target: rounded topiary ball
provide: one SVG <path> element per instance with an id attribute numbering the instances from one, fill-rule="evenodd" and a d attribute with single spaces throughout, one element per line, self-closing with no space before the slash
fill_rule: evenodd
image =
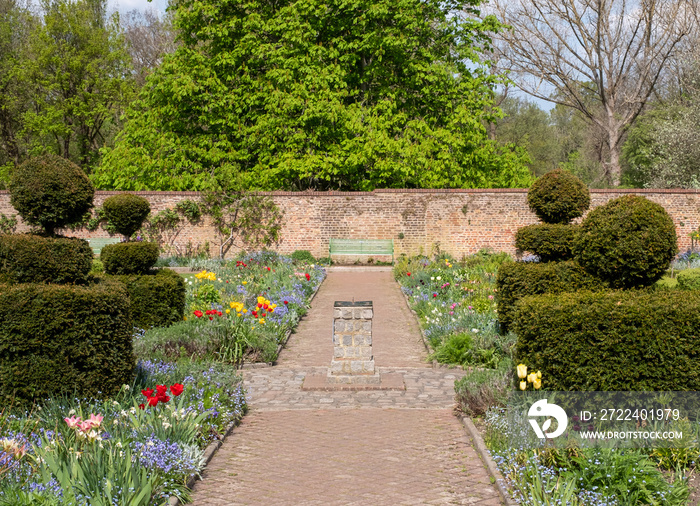
<path id="1" fill-rule="evenodd" d="M 53 234 L 54 230 L 80 221 L 93 206 L 94 188 L 87 176 L 79 166 L 57 155 L 44 155 L 27 161 L 17 167 L 12 176 L 9 186 L 12 205 L 28 224 L 41 226 L 49 235 Z"/>
<path id="2" fill-rule="evenodd" d="M 140 229 L 144 221 L 150 212 L 150 207 L 149 203 L 145 198 L 132 194 L 127 193 L 110 197 L 105 200 L 103 204 L 103 208 L 105 215 L 109 221 L 119 233 L 124 235 L 128 240 L 136 231 Z"/>
<path id="3" fill-rule="evenodd" d="M 529 189 L 527 199 L 530 208 L 544 223 L 559 224 L 565 224 L 570 222 L 574 219 L 583 215 L 590 205 L 590 196 L 589 191 L 585 184 L 573 174 L 561 169 L 556 169 L 538 178 Z"/>
<path id="4" fill-rule="evenodd" d="M 615 199 L 591 211 L 582 223 L 574 248 L 574 253 L 579 264 L 592 275 L 609 282 L 614 288 L 630 288 L 650 285 L 662 277 L 678 250 L 675 227 L 671 218 L 663 207 L 642 197 L 630 195 Z"/>

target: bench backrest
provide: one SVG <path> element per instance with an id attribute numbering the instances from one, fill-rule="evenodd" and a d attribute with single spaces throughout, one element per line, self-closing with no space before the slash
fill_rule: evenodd
<path id="1" fill-rule="evenodd" d="M 87 239 L 95 255 L 100 255 L 101 249 L 105 246 L 111 244 L 115 244 L 121 242 L 121 238 L 94 238 L 90 239 Z"/>
<path id="2" fill-rule="evenodd" d="M 391 255 L 393 260 L 394 249 L 393 240 L 367 239 L 330 239 L 329 248 L 329 255 L 337 254 L 352 255 Z"/>

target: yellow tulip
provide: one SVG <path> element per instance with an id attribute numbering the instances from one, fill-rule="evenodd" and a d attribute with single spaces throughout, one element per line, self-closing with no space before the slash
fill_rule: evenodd
<path id="1" fill-rule="evenodd" d="M 243 281 L 242 284 L 242 285 L 246 285 L 247 283 L 247 281 Z"/>
<path id="2" fill-rule="evenodd" d="M 523 364 L 519 364 L 517 367 L 517 372 L 518 376 L 520 379 L 524 379 L 527 375 L 527 366 Z"/>
<path id="3" fill-rule="evenodd" d="M 527 382 L 532 383 L 537 379 L 537 377 L 536 373 L 533 372 L 527 376 Z"/>
<path id="4" fill-rule="evenodd" d="M 541 379 L 537 378 L 533 383 L 534 388 L 536 389 L 540 389 L 541 387 Z"/>
<path id="5" fill-rule="evenodd" d="M 542 373 L 539 371 L 538 370 L 536 374 L 538 379 L 541 379 L 542 377 Z"/>
<path id="6" fill-rule="evenodd" d="M 226 314 L 230 314 L 230 309 L 226 309 Z"/>
<path id="7" fill-rule="evenodd" d="M 522 391 L 526 390 L 527 386 L 527 382 L 523 381 L 521 381 L 520 384 L 520 388 Z"/>

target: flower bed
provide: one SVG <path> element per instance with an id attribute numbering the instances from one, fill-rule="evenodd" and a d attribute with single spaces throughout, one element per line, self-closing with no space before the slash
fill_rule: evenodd
<path id="1" fill-rule="evenodd" d="M 294 266 L 289 259 L 268 253 L 258 253 L 224 264 L 216 272 L 204 271 L 188 280 L 188 315 L 185 320 L 167 328 L 135 329 L 134 340 L 138 363 L 133 382 L 108 399 L 51 398 L 27 412 L 5 406 L 0 415 L 0 504 L 32 504 L 139 505 L 162 504 L 169 495 L 188 499 L 187 479 L 202 471 L 204 450 L 212 441 L 222 438 L 228 428 L 245 414 L 246 405 L 240 376 L 233 365 L 245 360 L 270 360 L 276 357 L 277 345 L 285 334 L 295 326 L 306 310 L 309 299 L 326 275 L 323 270 L 310 265 Z"/>

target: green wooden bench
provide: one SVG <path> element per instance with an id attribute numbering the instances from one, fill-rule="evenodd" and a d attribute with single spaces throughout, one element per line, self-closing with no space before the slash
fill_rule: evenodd
<path id="1" fill-rule="evenodd" d="M 95 255 L 99 256 L 102 248 L 107 245 L 114 244 L 121 242 L 121 239 L 116 237 L 112 238 L 97 238 L 87 239 Z"/>
<path id="2" fill-rule="evenodd" d="M 383 255 L 391 255 L 393 264 L 394 258 L 394 245 L 392 239 L 385 240 L 377 239 L 330 239 L 329 246 L 329 257 L 336 255 L 366 255 L 370 256 Z"/>

